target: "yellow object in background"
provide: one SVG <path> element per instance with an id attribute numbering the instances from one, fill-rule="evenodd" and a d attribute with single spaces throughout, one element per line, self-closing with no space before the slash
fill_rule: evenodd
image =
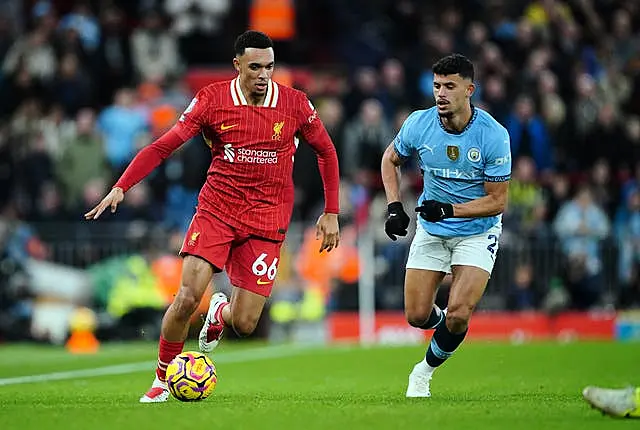
<path id="1" fill-rule="evenodd" d="M 66 347 L 69 352 L 76 354 L 87 354 L 96 353 L 99 348 L 99 342 L 94 334 L 97 324 L 97 319 L 94 311 L 86 307 L 80 307 L 74 311 L 70 318 L 69 324 L 71 335 L 67 341 Z"/>

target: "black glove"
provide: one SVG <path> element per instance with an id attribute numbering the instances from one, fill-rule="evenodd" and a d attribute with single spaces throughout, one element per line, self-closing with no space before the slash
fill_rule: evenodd
<path id="1" fill-rule="evenodd" d="M 388 214 L 385 223 L 385 232 L 394 242 L 397 238 L 396 236 L 407 236 L 407 229 L 409 225 L 410 219 L 404 210 L 401 202 L 393 202 L 388 205 Z"/>
<path id="2" fill-rule="evenodd" d="M 421 205 L 415 208 L 415 211 L 419 213 L 422 218 L 429 222 L 437 222 L 447 218 L 453 217 L 453 205 L 448 203 L 443 203 L 433 200 L 424 200 Z"/>

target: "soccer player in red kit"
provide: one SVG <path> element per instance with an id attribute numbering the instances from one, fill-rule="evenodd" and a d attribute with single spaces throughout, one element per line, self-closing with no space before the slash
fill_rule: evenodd
<path id="1" fill-rule="evenodd" d="M 315 149 L 324 186 L 325 208 L 317 223 L 317 236 L 322 239 L 320 251 L 330 251 L 339 244 L 338 205 L 339 172 L 336 151 L 315 109 L 303 92 L 278 84 L 271 80 L 274 68 L 274 54 L 272 40 L 262 32 L 248 31 L 236 38 L 233 64 L 239 75 L 231 81 L 213 83 L 200 90 L 172 129 L 138 153 L 109 193 L 95 208 L 85 214 L 85 219 L 97 219 L 108 207 L 114 213 L 126 191 L 145 177 L 184 142 L 201 132 L 212 151 L 212 161 L 198 199 L 198 205 L 180 252 L 183 257 L 181 288 L 163 317 L 155 381 L 139 402 L 165 402 L 169 396 L 165 380 L 167 364 L 181 352 L 187 335 L 190 317 L 196 309 L 214 273 L 226 269 L 233 287 L 230 301 L 223 293 L 213 294 L 206 320 L 199 337 L 200 349 L 208 353 L 218 344 L 225 326 L 230 327 L 239 335 L 246 336 L 253 332 L 272 288 L 278 267 L 281 245 L 287 231 L 293 207 L 294 191 L 292 176 L 294 154 L 298 145 L 299 134 Z"/>

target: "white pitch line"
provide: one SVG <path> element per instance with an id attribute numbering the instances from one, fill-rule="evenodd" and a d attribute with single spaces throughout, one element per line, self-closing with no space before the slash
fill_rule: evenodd
<path id="1" fill-rule="evenodd" d="M 132 363 L 94 368 L 51 373 L 36 375 L 31 375 L 0 379 L 0 386 L 13 385 L 31 383 L 95 377 L 110 375 L 117 375 L 134 373 L 142 371 L 151 371 L 157 363 L 156 361 L 145 361 Z M 311 348 L 297 347 L 268 347 L 216 354 L 213 357 L 215 363 L 236 363 L 254 361 L 273 358 L 279 358 L 293 356 L 302 353 Z"/>

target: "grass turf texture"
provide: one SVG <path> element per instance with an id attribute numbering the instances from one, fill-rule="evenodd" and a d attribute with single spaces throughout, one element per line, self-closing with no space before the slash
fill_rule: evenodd
<path id="1" fill-rule="evenodd" d="M 194 427 L 246 429 L 411 429 L 415 428 L 472 429 L 598 429 L 637 428 L 638 421 L 604 418 L 582 401 L 580 393 L 584 385 L 621 386 L 640 383 L 640 345 L 607 343 L 534 343 L 515 346 L 507 344 L 467 343 L 433 376 L 431 399 L 404 399 L 407 377 L 413 365 L 423 356 L 424 347 L 367 348 L 345 347 L 322 348 L 270 347 L 246 342 L 236 343 L 226 342 L 212 356 L 218 368 L 219 383 L 211 397 L 201 402 L 183 403 L 171 398 L 168 403 L 143 405 L 137 402 L 152 380 L 156 344 L 105 344 L 96 356 L 72 356 L 60 348 L 26 345 L 0 345 L 0 429 L 99 429 L 129 428 L 169 429 Z M 7 385 L 3 385 L 4 378 L 122 365 L 136 362 L 131 373 Z M 187 349 L 196 350 L 196 344 L 189 343 Z"/>

